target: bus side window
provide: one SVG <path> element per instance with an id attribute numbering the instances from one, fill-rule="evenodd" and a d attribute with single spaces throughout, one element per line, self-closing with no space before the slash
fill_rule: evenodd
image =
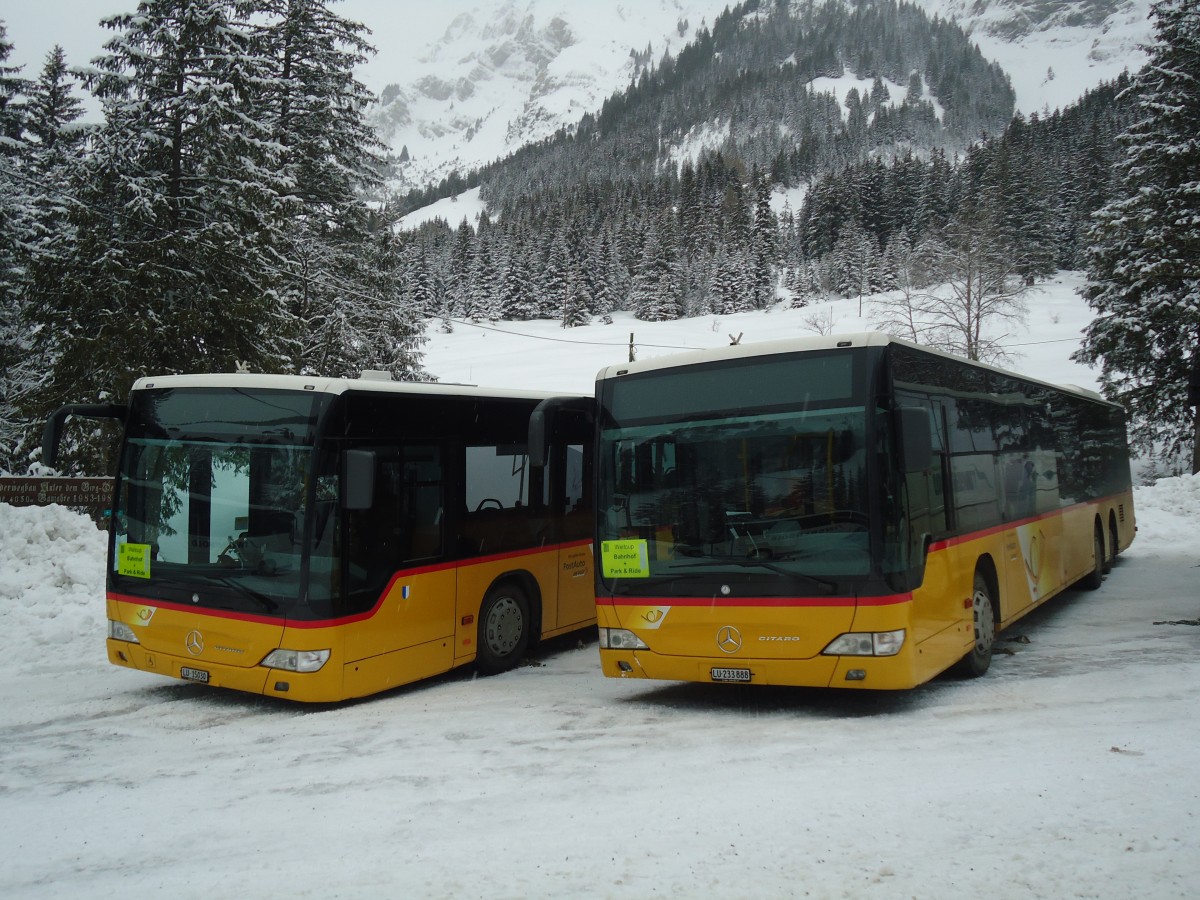
<path id="1" fill-rule="evenodd" d="M 403 453 L 400 493 L 401 556 L 404 562 L 423 560 L 440 555 L 442 551 L 442 534 L 444 515 L 443 474 L 440 446 L 432 445 L 404 446 Z"/>
<path id="2" fill-rule="evenodd" d="M 540 469 L 530 467 L 526 446 L 489 444 L 465 447 L 464 485 L 465 509 L 457 543 L 459 554 L 468 557 L 503 552 L 534 545 L 545 538 L 545 518 L 546 498 Z"/>
<path id="3" fill-rule="evenodd" d="M 583 445 L 572 444 L 565 447 L 564 486 L 562 538 L 566 540 L 578 540 L 591 537 L 592 527 L 590 492 L 590 478 L 587 473 L 590 461 L 587 456 L 587 448 Z"/>
<path id="4" fill-rule="evenodd" d="M 547 495 L 554 517 L 559 519 L 558 540 L 576 541 L 591 538 L 593 530 L 592 469 L 591 417 L 577 410 L 563 410 L 556 418 L 554 439 L 556 446 L 547 484 Z"/>
<path id="5" fill-rule="evenodd" d="M 950 436 L 952 484 L 955 521 L 961 533 L 989 528 L 1002 523 L 1001 502 L 1002 490 L 995 462 L 997 450 L 992 421 L 992 404 L 982 395 L 975 397 L 960 397 L 947 401 Z"/>
<path id="6" fill-rule="evenodd" d="M 426 560 L 441 553 L 443 516 L 441 447 L 434 445 L 406 445 L 401 447 L 380 445 L 362 448 L 373 451 L 377 460 L 372 501 L 368 509 L 347 511 L 346 555 L 349 563 L 349 593 L 354 612 L 369 607 L 395 571 L 420 560 Z"/>
<path id="7" fill-rule="evenodd" d="M 929 468 L 904 475 L 905 516 L 907 520 L 910 565 L 917 567 L 923 563 L 925 543 L 944 535 L 949 528 L 945 487 L 948 479 L 947 450 L 944 413 L 940 403 L 924 395 L 897 391 L 897 400 L 902 406 L 923 408 L 928 411 L 932 455 Z"/>

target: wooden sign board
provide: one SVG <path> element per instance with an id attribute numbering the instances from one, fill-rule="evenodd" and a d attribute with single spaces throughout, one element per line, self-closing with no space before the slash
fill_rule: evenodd
<path id="1" fill-rule="evenodd" d="M 105 509 L 112 502 L 113 478 L 21 477 L 6 477 L 0 477 L 0 501 L 15 506 L 43 506 L 52 504 L 93 509 Z"/>

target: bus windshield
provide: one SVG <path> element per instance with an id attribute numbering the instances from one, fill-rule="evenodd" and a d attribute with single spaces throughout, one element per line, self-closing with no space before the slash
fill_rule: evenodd
<path id="1" fill-rule="evenodd" d="M 191 389 L 138 391 L 131 399 L 130 416 L 120 470 L 120 486 L 114 516 L 114 541 L 110 577 L 118 591 L 196 606 L 284 616 L 301 596 L 305 518 L 311 474 L 316 421 L 323 395 L 285 391 Z M 336 481 L 315 487 L 336 496 Z"/>
<path id="2" fill-rule="evenodd" d="M 729 367 L 710 373 L 676 370 L 611 381 L 604 389 L 606 421 L 601 434 L 600 542 L 643 552 L 645 561 L 618 578 L 610 566 L 606 586 L 619 593 L 639 592 L 662 583 L 674 591 L 696 590 L 695 578 L 711 575 L 732 586 L 777 592 L 783 575 L 789 591 L 823 593 L 842 590 L 847 577 L 868 575 L 871 569 L 868 487 L 867 411 L 855 384 L 861 381 L 853 354 Z M 668 401 L 672 404 L 672 422 L 637 421 L 642 410 Z M 721 408 L 740 402 L 740 409 Z"/>

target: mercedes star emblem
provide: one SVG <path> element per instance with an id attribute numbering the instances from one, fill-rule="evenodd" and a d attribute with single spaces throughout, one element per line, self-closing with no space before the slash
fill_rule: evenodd
<path id="1" fill-rule="evenodd" d="M 203 635 L 198 631 L 194 630 L 189 632 L 185 639 L 185 645 L 189 653 L 193 655 L 200 655 L 204 649 Z"/>
<path id="2" fill-rule="evenodd" d="M 742 638 L 738 628 L 731 626 L 724 626 L 717 632 L 717 645 L 724 652 L 728 654 L 736 653 L 742 647 Z"/>

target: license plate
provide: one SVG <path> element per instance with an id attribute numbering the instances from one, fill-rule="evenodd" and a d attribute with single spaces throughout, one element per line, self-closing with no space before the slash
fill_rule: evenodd
<path id="1" fill-rule="evenodd" d="M 732 682 L 747 683 L 751 681 L 751 670 L 748 668 L 712 668 L 711 673 L 711 677 L 714 682 Z"/>
<path id="2" fill-rule="evenodd" d="M 188 667 L 181 667 L 180 674 L 182 679 L 205 683 L 209 683 L 209 672 Z"/>

